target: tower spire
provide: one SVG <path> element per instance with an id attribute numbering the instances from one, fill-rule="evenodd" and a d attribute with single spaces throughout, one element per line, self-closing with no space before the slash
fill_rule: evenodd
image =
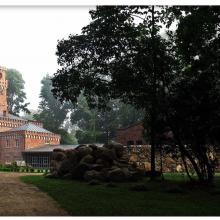
<path id="1" fill-rule="evenodd" d="M 6 79 L 6 68 L 1 66 L 0 67 L 0 111 L 5 117 L 8 112 L 7 97 L 7 95 L 8 81 Z"/>

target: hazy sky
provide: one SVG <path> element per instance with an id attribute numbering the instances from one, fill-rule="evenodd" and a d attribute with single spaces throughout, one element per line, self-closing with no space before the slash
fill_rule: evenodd
<path id="1" fill-rule="evenodd" d="M 0 28 L 1 32 L 0 37 L 0 66 L 3 66 L 7 68 L 14 68 L 21 72 L 25 81 L 25 89 L 27 96 L 27 101 L 30 102 L 29 109 L 37 109 L 39 101 L 39 95 L 41 86 L 40 82 L 44 75 L 48 74 L 51 75 L 56 72 L 57 66 L 57 58 L 55 54 L 57 42 L 58 39 L 67 38 L 70 33 L 80 33 L 82 27 L 88 24 L 90 20 L 89 10 L 95 7 L 89 6 L 82 6 L 84 7 L 76 6 L 71 7 L 0 7 Z"/>

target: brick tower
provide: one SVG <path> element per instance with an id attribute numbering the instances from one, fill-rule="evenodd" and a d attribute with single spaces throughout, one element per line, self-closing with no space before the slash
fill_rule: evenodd
<path id="1" fill-rule="evenodd" d="M 6 68 L 2 67 L 0 67 L 0 112 L 4 115 L 2 116 L 6 116 L 8 112 L 7 99 L 7 93 L 6 93 L 8 85 L 8 81 L 6 79 Z"/>

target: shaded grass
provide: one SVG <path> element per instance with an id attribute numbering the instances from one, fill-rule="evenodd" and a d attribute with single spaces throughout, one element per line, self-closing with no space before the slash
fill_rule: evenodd
<path id="1" fill-rule="evenodd" d="M 220 201 L 220 194 L 218 188 L 220 188 L 220 177 L 216 176 L 216 186 L 211 187 L 188 183 L 186 176 L 174 174 L 165 174 L 165 181 L 151 181 L 147 178 L 144 178 L 141 182 L 135 183 L 120 183 L 114 184 L 116 187 L 110 187 L 105 183 L 98 185 L 88 185 L 88 183 L 70 180 L 49 179 L 42 176 L 24 176 L 20 178 L 26 183 L 33 184 L 43 191 L 48 193 L 52 197 L 71 215 L 78 216 L 204 216 L 215 216 L 220 215 L 219 203 Z M 135 191 L 130 189 L 133 187 L 141 184 L 147 187 L 147 191 Z"/>

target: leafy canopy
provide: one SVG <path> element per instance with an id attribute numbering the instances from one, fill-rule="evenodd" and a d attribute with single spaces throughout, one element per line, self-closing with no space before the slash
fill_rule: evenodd
<path id="1" fill-rule="evenodd" d="M 24 112 L 29 113 L 28 106 L 30 104 L 25 102 L 26 98 L 26 94 L 24 91 L 24 86 L 25 82 L 22 77 L 22 74 L 18 71 L 14 69 L 7 69 L 6 74 L 6 78 L 8 81 L 7 98 L 8 106 L 8 110 L 11 114 L 18 115 L 19 115 L 20 112 Z"/>

